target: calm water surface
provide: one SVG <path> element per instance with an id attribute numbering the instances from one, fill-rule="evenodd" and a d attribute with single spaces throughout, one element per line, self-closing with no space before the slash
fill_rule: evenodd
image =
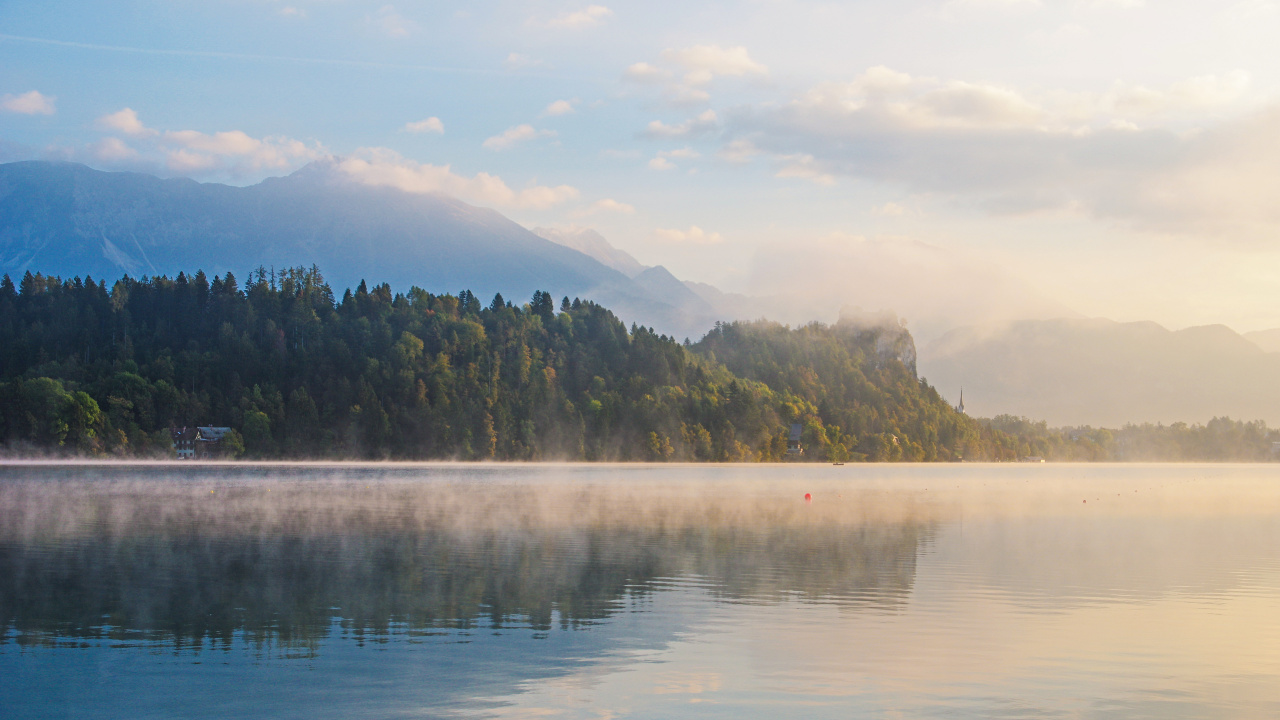
<path id="1" fill-rule="evenodd" d="M 127 466 L 0 465 L 0 718 L 326 718 L 475 717 L 666 718 L 1033 717 L 1280 718 L 1280 466 L 1123 465 L 913 466 Z"/>

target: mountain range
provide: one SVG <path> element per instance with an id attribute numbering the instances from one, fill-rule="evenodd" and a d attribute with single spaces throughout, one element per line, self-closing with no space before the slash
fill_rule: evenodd
<path id="1" fill-rule="evenodd" d="M 358 183 L 327 162 L 313 163 L 292 174 L 243 188 L 133 173 L 102 172 L 80 164 L 31 161 L 0 165 L 0 272 L 18 278 L 28 270 L 69 277 L 89 275 L 110 281 L 123 275 L 175 275 L 180 271 L 243 275 L 258 267 L 318 266 L 339 293 L 366 278 L 387 280 L 397 292 L 418 286 L 433 292 L 470 290 L 484 299 L 498 293 L 517 303 L 526 301 L 536 290 L 597 301 L 627 320 L 673 335 L 698 337 L 715 322 L 708 305 L 662 268 L 643 268 L 633 277 L 577 249 L 545 239 L 496 212 L 438 194 L 422 194 Z"/>
<path id="2" fill-rule="evenodd" d="M 762 284 L 756 296 L 723 293 L 713 286 L 681 280 L 661 266 L 646 266 L 589 228 L 525 228 L 500 214 L 444 195 L 415 193 L 359 183 L 330 162 L 316 162 L 288 176 L 239 187 L 129 173 L 103 172 L 73 163 L 21 162 L 0 165 L 0 272 L 19 280 L 26 271 L 113 281 L 123 275 L 176 275 L 179 271 L 245 275 L 252 269 L 318 265 L 337 293 L 366 279 L 390 282 L 396 292 L 418 286 L 436 293 L 470 290 L 486 301 L 498 292 L 511 302 L 524 303 L 537 290 L 598 301 L 625 319 L 676 337 L 697 339 L 718 320 L 768 318 L 797 323 L 835 314 L 837 307 Z M 1128 323 L 1079 318 L 1042 319 L 1055 308 L 1037 309 L 1038 319 L 1003 322 L 983 328 L 954 326 L 920 343 L 919 372 L 955 402 L 963 386 L 968 412 L 981 416 L 1014 414 L 1061 425 L 1119 426 L 1131 422 L 1202 422 L 1221 415 L 1280 424 L 1280 329 L 1239 334 L 1221 325 L 1171 331 L 1151 322 Z M 915 262 L 938 278 L 947 276 L 936 254 L 921 251 L 910 261 L 887 254 L 873 244 L 862 249 L 883 260 L 885 274 L 900 277 Z M 779 275 L 823 272 L 819 262 L 788 269 L 779 263 Z M 871 292 L 901 312 L 911 310 L 910 299 Z"/>
<path id="3" fill-rule="evenodd" d="M 1117 427 L 1130 423 L 1204 422 L 1222 416 L 1280 424 L 1280 353 L 1267 352 L 1252 340 L 1220 324 L 1171 331 L 1153 322 L 1123 323 L 1098 318 L 1018 321 L 998 330 L 956 329 L 919 349 L 920 374 L 954 400 L 963 388 L 966 411 L 979 416 L 1010 414 L 1048 421 L 1051 426 L 1087 425 Z"/>

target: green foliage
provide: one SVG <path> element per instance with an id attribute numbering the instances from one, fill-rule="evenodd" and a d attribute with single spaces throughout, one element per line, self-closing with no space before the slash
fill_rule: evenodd
<path id="1" fill-rule="evenodd" d="M 806 459 L 839 462 L 868 459 L 875 461 L 940 461 L 964 459 L 1011 459 L 994 433 L 950 407 L 934 389 L 915 376 L 915 346 L 910 334 L 893 318 L 845 318 L 831 327 L 816 322 L 796 329 L 766 321 L 719 324 L 692 349 L 718 361 L 738 377 L 768 386 L 775 395 L 775 404 L 784 423 L 800 423 Z M 766 459 L 780 459 L 780 450 L 772 448 Z M 778 444 L 785 451 L 785 435 Z"/>
<path id="2" fill-rule="evenodd" d="M 916 373 L 912 337 L 896 321 L 846 319 L 832 326 L 813 324 L 794 329 L 768 322 L 720 324 L 692 347 L 634 324 L 629 330 L 609 310 L 586 300 L 555 300 L 542 291 L 519 307 L 497 296 L 486 306 L 469 291 L 438 296 L 417 288 L 398 295 L 387 285 L 361 285 L 337 299 L 316 268 L 249 272 L 243 287 L 235 276 L 120 279 L 108 289 L 104 282 L 26 274 L 16 289 L 10 279 L 0 285 L 0 439 L 13 450 L 151 457 L 170 453 L 169 427 L 211 425 L 235 428 L 223 441 L 228 455 L 254 458 L 543 459 L 686 461 L 782 461 L 791 423 L 802 425 L 803 461 L 882 461 L 1011 460 L 1035 453 L 1053 459 L 1145 458 L 1150 453 L 1210 459 L 1270 457 L 1266 425 L 1214 421 L 1209 427 L 1127 428 L 1121 431 L 1058 431 L 1014 417 L 979 421 L 956 412 Z"/>

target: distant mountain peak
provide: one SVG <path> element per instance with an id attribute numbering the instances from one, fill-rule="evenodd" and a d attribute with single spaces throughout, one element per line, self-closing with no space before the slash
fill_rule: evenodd
<path id="1" fill-rule="evenodd" d="M 554 228 L 537 227 L 531 231 L 537 235 L 560 245 L 579 251 L 616 270 L 633 279 L 647 268 L 628 253 L 613 246 L 598 232 L 594 229 L 582 227 Z"/>

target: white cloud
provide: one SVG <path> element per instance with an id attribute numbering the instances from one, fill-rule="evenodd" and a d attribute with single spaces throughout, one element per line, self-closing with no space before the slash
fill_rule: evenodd
<path id="1" fill-rule="evenodd" d="M 717 129 L 719 125 L 718 115 L 712 110 L 707 110 L 697 116 L 679 124 L 671 125 L 656 120 L 649 123 L 644 135 L 655 138 L 693 137 L 706 134 Z"/>
<path id="2" fill-rule="evenodd" d="M 46 95 L 34 90 L 18 95 L 6 94 L 0 96 L 0 111 L 4 112 L 29 115 L 51 115 L 55 113 L 55 97 Z"/>
<path id="3" fill-rule="evenodd" d="M 871 210 L 872 215 L 887 217 L 898 217 L 906 214 L 906 208 L 902 205 L 892 202 L 888 202 L 882 205 L 873 207 Z"/>
<path id="4" fill-rule="evenodd" d="M 210 133 L 194 130 L 163 131 L 145 126 L 130 107 L 97 118 L 95 124 L 102 130 L 127 136 L 131 141 L 127 142 L 118 137 L 106 137 L 80 151 L 72 151 L 67 159 L 81 158 L 125 168 L 206 178 L 233 179 L 261 178 L 265 174 L 285 174 L 312 161 L 328 157 L 330 152 L 318 143 L 307 143 L 284 136 L 253 137 L 243 131 L 235 130 Z"/>
<path id="5" fill-rule="evenodd" d="M 166 165 L 172 171 L 185 174 L 195 174 L 213 170 L 218 165 L 218 159 L 212 156 L 193 152 L 183 149 L 179 149 L 168 152 Z"/>
<path id="6" fill-rule="evenodd" d="M 575 112 L 574 104 L 578 101 L 574 100 L 558 100 L 549 104 L 543 112 L 543 116 L 557 116 L 569 114 Z"/>
<path id="7" fill-rule="evenodd" d="M 1021 92 L 1015 89 L 968 82 L 915 77 L 883 68 L 873 68 L 850 82 L 821 84 L 786 104 L 767 103 L 737 110 L 722 125 L 726 141 L 745 140 L 774 159 L 777 175 L 828 184 L 840 176 L 864 179 L 911 192 L 934 193 L 967 201 L 977 208 L 993 214 L 1054 213 L 1099 218 L 1150 231 L 1247 240 L 1274 236 L 1280 225 L 1280 186 L 1270 180 L 1265 167 L 1280 167 L 1280 105 L 1225 124 L 1218 114 L 1243 102 L 1250 83 L 1244 73 L 1197 77 L 1154 90 L 1119 84 L 1102 93 Z"/>
<path id="8" fill-rule="evenodd" d="M 635 213 L 635 209 L 632 205 L 614 200 L 615 199 L 606 198 L 597 201 L 590 206 L 590 212 L 603 211 L 629 215 Z"/>
<path id="9" fill-rule="evenodd" d="M 767 67 L 752 59 L 744 46 L 725 48 L 715 45 L 699 45 L 680 49 L 667 49 L 662 54 L 663 62 L 675 67 L 676 71 L 644 62 L 638 62 L 629 66 L 623 73 L 623 79 L 631 82 L 661 86 L 663 95 L 667 103 L 677 106 L 700 105 L 710 99 L 710 95 L 705 88 L 718 76 L 730 76 L 735 77 L 768 75 Z M 677 71 L 683 71 L 680 81 L 674 80 Z"/>
<path id="10" fill-rule="evenodd" d="M 699 152 L 690 147 L 685 147 L 679 149 L 667 151 L 661 151 L 657 154 L 661 157 L 669 158 L 692 159 L 702 156 Z"/>
<path id="11" fill-rule="evenodd" d="M 699 45 L 679 50 L 671 49 L 664 51 L 663 58 L 683 67 L 686 72 L 684 79 L 688 85 L 703 85 L 709 83 L 717 76 L 726 76 L 767 75 L 767 68 L 751 59 L 745 47 L 722 48 L 716 45 Z"/>
<path id="12" fill-rule="evenodd" d="M 804 154 L 795 154 L 779 157 L 784 163 L 774 175 L 779 178 L 795 178 L 809 180 L 820 185 L 833 185 L 836 179 L 829 173 L 824 171 L 812 155 Z"/>
<path id="13" fill-rule="evenodd" d="M 135 111 L 127 107 L 119 111 L 98 118 L 96 122 L 97 126 L 103 129 L 119 132 L 132 137 L 144 137 L 157 135 L 157 131 L 146 127 L 139 119 Z"/>
<path id="14" fill-rule="evenodd" d="M 388 37 L 401 38 L 409 36 L 416 28 L 416 24 L 402 16 L 392 4 L 382 6 L 373 16 L 366 16 L 366 22 L 378 31 Z"/>
<path id="15" fill-rule="evenodd" d="M 432 116 L 420 121 L 407 123 L 401 130 L 413 133 L 425 133 L 430 132 L 440 134 L 444 134 L 444 127 L 442 122 L 438 117 Z"/>
<path id="16" fill-rule="evenodd" d="M 927 339 L 956 326 L 1007 322 L 1015 319 L 1064 317 L 1072 312 L 1042 295 L 1043 290 L 1034 286 L 1039 277 L 1025 279 L 1004 269 L 996 258 L 930 245 L 908 237 L 867 238 L 839 232 L 819 237 L 792 236 L 770 240 L 759 247 L 751 259 L 746 282 L 755 295 L 771 297 L 770 310 L 779 321 L 802 322 L 814 319 L 814 308 L 860 307 L 866 311 L 891 310 L 908 320 L 917 342 L 923 345 Z"/>
<path id="17" fill-rule="evenodd" d="M 226 131 L 209 134 L 191 130 L 165 132 L 159 138 L 158 145 L 170 170 L 181 173 L 198 173 L 216 171 L 234 175 L 246 175 L 264 171 L 287 172 L 305 163 L 326 156 L 324 149 L 318 146 L 309 146 L 300 141 L 285 137 L 254 138 L 241 131 Z"/>
<path id="18" fill-rule="evenodd" d="M 723 160 L 734 163 L 746 163 L 761 152 L 750 140 L 740 138 L 731 141 L 721 148 L 717 155 Z"/>
<path id="19" fill-rule="evenodd" d="M 547 27 L 556 28 L 579 29 L 593 26 L 600 23 L 613 14 L 612 10 L 604 6 L 593 4 L 579 10 L 564 13 L 546 22 Z"/>
<path id="20" fill-rule="evenodd" d="M 482 144 L 485 148 L 497 151 L 504 150 L 523 142 L 542 137 L 548 137 L 556 135 L 555 131 L 547 130 L 538 130 L 527 124 L 523 124 L 509 128 L 499 135 L 493 136 L 485 140 Z"/>
<path id="21" fill-rule="evenodd" d="M 1226 7 L 1222 13 L 1222 17 L 1229 22 L 1236 23 L 1251 23 L 1265 19 L 1269 19 L 1280 13 L 1280 3 L 1273 0 L 1243 0 Z"/>
<path id="22" fill-rule="evenodd" d="M 955 20 L 968 14 L 986 12 L 997 12 L 1030 11 L 1041 7 L 1041 0 L 947 0 L 938 6 L 937 16 L 945 20 Z M 1081 4 L 1092 2 L 1092 0 L 1076 0 Z"/>
<path id="23" fill-rule="evenodd" d="M 306 14 L 305 10 L 292 6 L 285 6 L 279 10 L 277 14 L 284 17 L 305 18 Z"/>
<path id="24" fill-rule="evenodd" d="M 667 71 L 645 62 L 637 62 L 627 67 L 623 74 L 623 78 L 632 82 L 645 83 L 656 83 L 663 82 L 670 78 L 672 74 Z"/>
<path id="25" fill-rule="evenodd" d="M 226 131 L 207 134 L 192 130 L 166 132 L 164 138 L 168 142 L 179 145 L 186 149 L 208 153 L 214 155 L 251 155 L 263 146 L 263 141 L 252 137 L 241 131 Z"/>
<path id="26" fill-rule="evenodd" d="M 505 67 L 510 70 L 518 70 L 529 67 L 535 67 L 544 65 L 543 61 L 531 58 L 522 54 L 513 52 L 509 54 L 504 63 Z"/>
<path id="27" fill-rule="evenodd" d="M 677 166 L 669 160 L 673 159 L 695 159 L 702 156 L 699 152 L 689 147 L 678 149 L 658 152 L 656 157 L 650 160 L 648 165 L 651 169 L 660 170 L 664 170 L 675 169 Z"/>
<path id="28" fill-rule="evenodd" d="M 1246 98 L 1251 85 L 1248 73 L 1238 70 L 1226 74 L 1193 77 L 1161 89 L 1118 83 L 1102 93 L 1045 92 L 1034 98 L 1014 89 L 995 85 L 917 77 L 877 65 L 849 82 L 830 82 L 817 85 L 792 102 L 794 111 L 822 115 L 842 115 L 862 126 L 928 129 L 948 128 L 973 130 L 1022 128 L 1052 132 L 1079 132 L 1113 125 L 1116 120 L 1126 121 L 1167 118 L 1188 113 L 1228 107 Z"/>
<path id="29" fill-rule="evenodd" d="M 686 230 L 657 228 L 654 233 L 660 240 L 670 243 L 675 243 L 701 245 L 717 244 L 723 242 L 723 236 L 717 232 L 707 232 L 695 225 Z"/>
<path id="30" fill-rule="evenodd" d="M 341 159 L 336 162 L 338 168 L 352 178 L 368 185 L 395 187 L 410 193 L 442 193 L 481 205 L 537 210 L 546 209 L 577 198 L 580 192 L 572 186 L 531 186 L 517 191 L 512 189 L 499 177 L 481 172 L 470 178 L 453 173 L 449 165 L 440 166 L 418 163 L 404 158 L 389 149 L 373 148 L 361 150 L 354 156 Z"/>
<path id="31" fill-rule="evenodd" d="M 94 144 L 91 148 L 92 155 L 98 160 L 109 163 L 120 162 L 135 159 L 140 154 L 119 138 L 107 137 Z"/>
<path id="32" fill-rule="evenodd" d="M 1251 87 L 1251 79 L 1248 73 L 1242 70 L 1236 70 L 1224 75 L 1208 75 L 1198 76 L 1174 83 L 1165 89 L 1153 89 L 1141 86 L 1118 83 L 1109 91 L 1094 99 L 1087 109 L 1096 115 L 1111 115 L 1127 118 L 1139 118 L 1209 109 L 1230 105 L 1244 98 Z"/>
<path id="33" fill-rule="evenodd" d="M 944 5 L 950 7 L 998 8 L 1010 8 L 1032 6 L 1038 6 L 1041 4 L 1040 0 L 951 0 Z"/>

